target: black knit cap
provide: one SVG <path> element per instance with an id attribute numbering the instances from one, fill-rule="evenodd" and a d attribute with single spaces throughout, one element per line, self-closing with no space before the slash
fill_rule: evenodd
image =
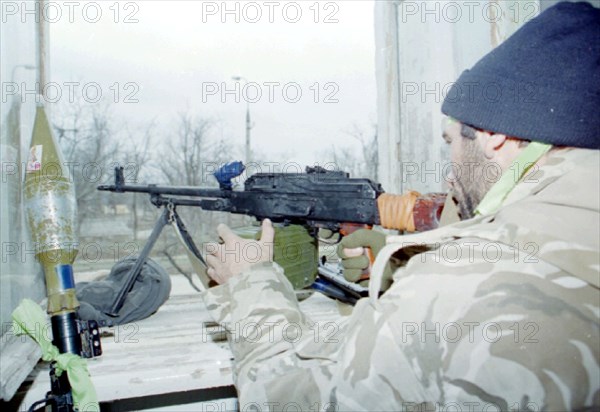
<path id="1" fill-rule="evenodd" d="M 471 126 L 513 137 L 556 145 L 600 149 L 600 11 L 587 3 L 562 2 L 548 9 L 522 27 L 499 46 L 485 56 L 470 70 L 466 70 L 448 92 L 442 107 L 443 113 Z"/>

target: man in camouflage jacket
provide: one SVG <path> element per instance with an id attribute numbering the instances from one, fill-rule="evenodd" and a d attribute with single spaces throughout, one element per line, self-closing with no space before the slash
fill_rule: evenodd
<path id="1" fill-rule="evenodd" d="M 218 230 L 225 243 L 209 259 L 209 274 L 221 285 L 205 292 L 205 303 L 216 319 L 230 331 L 240 410 L 451 411 L 597 410 L 600 405 L 599 331 L 600 209 L 598 189 L 600 185 L 599 60 L 600 12 L 585 4 L 562 3 L 550 9 L 526 25 L 460 77 L 441 108 L 450 118 L 443 137 L 451 144 L 452 160 L 461 167 L 451 184 L 464 221 L 429 232 L 388 238 L 374 265 L 369 286 L 371 297 L 359 300 L 351 315 L 333 329 L 321 330 L 300 311 L 292 287 L 267 251 L 274 234 L 269 221 L 263 222 L 263 238 L 255 244 L 265 252 L 261 263 L 250 265 L 230 252 L 245 242 L 222 225 Z M 492 80 L 507 89 L 526 81 L 536 86 L 537 101 L 490 102 L 483 99 L 480 88 Z M 384 268 L 392 255 L 401 260 L 393 275 L 391 286 L 378 298 L 378 293 L 386 281 Z M 496 179 L 484 179 L 482 171 L 493 164 L 502 174 Z"/>

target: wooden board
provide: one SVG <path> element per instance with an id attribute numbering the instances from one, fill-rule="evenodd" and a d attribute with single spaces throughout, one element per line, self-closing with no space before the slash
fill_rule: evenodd
<path id="1" fill-rule="evenodd" d="M 170 299 L 150 318 L 113 328 L 102 328 L 103 356 L 88 360 L 89 371 L 104 410 L 124 410 L 157 408 L 161 410 L 181 410 L 187 407 L 196 410 L 212 410 L 236 410 L 232 372 L 232 354 L 222 333 L 215 333 L 215 327 L 198 293 L 192 290 L 184 276 L 172 276 L 173 287 Z M 335 302 L 317 293 L 301 303 L 302 308 L 315 321 L 319 322 L 336 320 L 340 316 Z M 49 388 L 48 367 L 37 368 L 37 374 L 21 405 L 21 410 L 25 410 L 35 401 L 43 398 Z"/>

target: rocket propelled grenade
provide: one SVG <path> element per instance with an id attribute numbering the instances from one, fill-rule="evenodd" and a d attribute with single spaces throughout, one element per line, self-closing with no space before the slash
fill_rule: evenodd
<path id="1" fill-rule="evenodd" d="M 75 293 L 72 265 L 77 254 L 76 221 L 76 202 L 74 185 L 42 105 L 38 105 L 34 125 L 32 140 L 26 165 L 24 187 L 24 200 L 27 222 L 36 251 L 36 257 L 43 266 L 46 282 L 48 298 L 48 312 L 51 316 L 58 313 L 75 311 L 79 306 Z"/>
<path id="2" fill-rule="evenodd" d="M 32 139 L 26 166 L 23 193 L 26 220 L 36 252 L 36 257 L 43 267 L 45 277 L 48 301 L 47 311 L 50 316 L 54 345 L 58 348 L 60 353 L 70 353 L 87 358 L 101 355 L 100 335 L 96 321 L 80 321 L 77 312 L 79 305 L 76 294 L 73 272 L 73 265 L 77 252 L 76 223 L 76 202 L 74 184 L 50 125 L 43 106 L 38 104 L 35 119 Z M 44 401 L 46 405 L 55 405 L 57 410 L 73 411 L 73 400 L 67 372 L 58 377 L 53 364 L 50 372 L 51 380 L 51 390 Z"/>

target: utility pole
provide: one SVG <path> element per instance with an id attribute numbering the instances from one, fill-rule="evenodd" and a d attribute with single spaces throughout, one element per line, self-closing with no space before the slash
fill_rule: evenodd
<path id="1" fill-rule="evenodd" d="M 246 121 L 245 144 L 245 164 L 249 164 L 252 160 L 251 141 L 251 132 L 252 126 L 250 112 L 250 104 L 248 99 L 246 99 Z M 248 84 L 248 80 L 244 77 L 240 76 L 233 76 L 232 79 L 238 81 L 244 81 L 244 85 Z"/>
<path id="2" fill-rule="evenodd" d="M 249 102 L 247 102 L 246 119 L 246 131 L 245 152 L 246 164 L 248 164 L 252 161 L 251 156 L 250 136 L 251 132 L 251 122 L 250 113 Z"/>

